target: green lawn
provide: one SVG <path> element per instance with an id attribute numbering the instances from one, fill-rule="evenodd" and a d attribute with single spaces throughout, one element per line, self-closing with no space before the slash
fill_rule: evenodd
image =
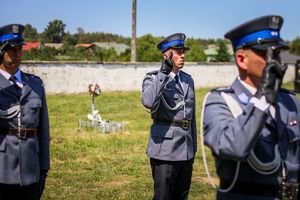
<path id="1" fill-rule="evenodd" d="M 78 123 L 79 119 L 87 119 L 87 114 L 90 113 L 90 99 L 88 94 L 72 95 L 49 95 L 47 98 L 49 111 L 51 130 L 51 166 L 43 199 L 64 200 L 88 200 L 92 199 L 117 200 L 147 200 L 152 198 L 153 187 L 149 163 L 149 160 L 145 153 L 148 139 L 149 129 L 151 122 L 150 116 L 142 106 L 140 98 L 140 92 L 105 92 L 95 99 L 95 107 L 100 111 L 102 118 L 107 120 L 120 121 L 125 122 L 125 131 L 113 134 L 104 134 L 91 130 L 80 129 Z M 198 151 L 195 160 L 192 182 L 189 198 L 191 200 L 197 200 L 214 199 L 214 191 L 208 181 L 203 167 L 199 140 Z M 201 105 L 205 93 L 209 91 L 208 89 L 196 90 L 197 100 L 197 123 L 199 129 L 199 124 Z M 207 149 L 208 159 L 212 174 L 214 174 L 214 166 L 213 159 Z M 292 88 L 291 83 L 287 87 Z"/>

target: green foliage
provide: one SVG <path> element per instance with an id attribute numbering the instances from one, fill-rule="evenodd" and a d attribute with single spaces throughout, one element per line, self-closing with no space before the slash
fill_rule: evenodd
<path id="1" fill-rule="evenodd" d="M 74 36 L 77 40 L 77 43 L 84 43 L 103 42 L 110 42 L 123 43 L 130 46 L 130 43 L 131 39 L 129 38 L 123 37 L 119 35 L 114 34 L 97 32 L 95 33 L 84 33 L 84 31 L 80 31 L 80 33 L 75 33 Z"/>
<path id="2" fill-rule="evenodd" d="M 186 61 L 189 62 L 197 62 L 206 61 L 206 55 L 205 55 L 203 50 L 204 42 L 198 39 L 196 39 L 190 38 L 192 39 L 187 39 L 186 44 L 186 46 L 190 47 L 190 50 L 186 52 Z"/>
<path id="3" fill-rule="evenodd" d="M 217 62 L 229 62 L 231 58 L 231 56 L 228 52 L 227 45 L 226 47 L 226 42 L 223 40 L 219 40 L 217 43 L 217 54 L 214 61 Z"/>
<path id="4" fill-rule="evenodd" d="M 31 26 L 33 25 L 27 24 L 26 23 L 25 28 L 23 34 L 23 36 L 26 42 L 27 41 L 35 41 L 39 38 L 38 37 L 37 29 L 33 27 Z"/>
<path id="5" fill-rule="evenodd" d="M 131 58 L 131 50 L 129 49 L 119 55 L 111 49 L 95 49 L 91 51 L 79 50 L 69 47 L 81 43 L 108 42 L 122 43 L 131 46 L 131 37 L 124 37 L 120 35 L 100 32 L 86 33 L 83 28 L 79 27 L 76 34 L 65 33 L 65 29 L 66 25 L 60 19 L 56 19 L 51 21 L 42 33 L 37 33 L 36 28 L 29 24 L 25 25 L 24 37 L 26 41 L 41 41 L 45 43 L 49 42 L 54 43 L 63 43 L 64 45 L 63 50 L 56 50 L 55 53 L 51 51 L 48 57 L 44 52 L 36 52 L 26 53 L 25 60 L 71 60 L 85 60 L 109 62 L 129 62 Z M 190 50 L 186 52 L 186 62 L 201 62 L 206 61 L 206 56 L 204 52 L 205 47 L 209 44 L 217 44 L 218 48 L 218 53 L 213 60 L 216 62 L 227 62 L 231 60 L 231 56 L 228 52 L 226 46 L 226 40 L 220 39 L 203 39 L 187 38 L 186 45 L 190 47 Z M 163 39 L 163 37 L 155 37 L 149 34 L 137 38 L 137 62 L 160 62 L 162 58 L 161 53 L 156 47 L 157 43 Z M 298 37 L 290 43 L 291 52 L 297 55 L 300 55 L 300 38 Z M 56 52 L 56 57 L 53 56 Z M 58 54 L 60 57 L 56 58 Z M 40 51 L 45 51 L 41 49 Z"/>
<path id="6" fill-rule="evenodd" d="M 57 55 L 57 51 L 53 48 L 45 47 L 43 47 L 39 49 L 32 49 L 29 51 L 24 53 L 23 58 L 25 60 L 37 60 L 35 61 L 43 60 L 47 60 L 52 61 L 56 60 L 55 56 Z"/>
<path id="7" fill-rule="evenodd" d="M 56 19 L 54 20 L 49 22 L 48 26 L 47 27 L 44 32 L 44 34 L 46 37 L 44 42 L 58 43 L 62 42 L 62 40 L 65 34 L 65 27 L 66 25 L 60 20 Z"/>
<path id="8" fill-rule="evenodd" d="M 62 40 L 62 42 L 65 46 L 72 45 L 73 45 L 73 46 L 77 44 L 77 40 L 76 37 L 68 32 L 68 33 L 65 34 Z"/>
<path id="9" fill-rule="evenodd" d="M 156 45 L 158 44 L 161 39 L 153 37 L 151 34 L 147 34 L 137 39 L 137 61 L 142 62 L 157 62 L 161 61 L 162 57 L 161 52 L 158 50 Z"/>
<path id="10" fill-rule="evenodd" d="M 297 37 L 296 39 L 291 42 L 290 49 L 291 52 L 297 55 L 300 55 L 300 37 Z"/>

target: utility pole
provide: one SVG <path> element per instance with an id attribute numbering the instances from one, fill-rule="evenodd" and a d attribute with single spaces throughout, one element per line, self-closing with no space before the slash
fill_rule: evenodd
<path id="1" fill-rule="evenodd" d="M 136 0 L 132 0 L 132 29 L 131 46 L 131 62 L 136 62 Z"/>

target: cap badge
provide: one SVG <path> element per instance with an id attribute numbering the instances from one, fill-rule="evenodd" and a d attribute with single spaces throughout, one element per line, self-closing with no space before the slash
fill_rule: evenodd
<path id="1" fill-rule="evenodd" d="M 280 28 L 279 27 L 280 18 L 277 16 L 273 16 L 271 20 L 271 28 L 276 29 Z"/>
<path id="2" fill-rule="evenodd" d="M 258 39 L 257 37 L 257 43 L 260 44 L 263 42 L 263 39 L 259 37 Z"/>
<path id="3" fill-rule="evenodd" d="M 19 33 L 19 26 L 15 25 L 13 25 L 12 28 L 12 32 L 15 34 Z"/>
<path id="4" fill-rule="evenodd" d="M 272 31 L 271 34 L 273 36 L 278 36 L 279 35 L 277 31 Z"/>

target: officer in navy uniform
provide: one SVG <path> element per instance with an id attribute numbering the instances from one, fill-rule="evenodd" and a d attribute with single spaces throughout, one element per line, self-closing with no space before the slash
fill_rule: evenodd
<path id="1" fill-rule="evenodd" d="M 281 64 L 280 53 L 282 49 L 288 49 L 287 45 L 280 36 L 280 30 L 284 19 L 280 16 L 270 15 L 257 18 L 242 24 L 226 33 L 224 37 L 231 41 L 233 46 L 235 61 L 238 68 L 239 75 L 230 87 L 212 91 L 208 96 L 205 103 L 203 126 L 205 144 L 210 148 L 214 156 L 217 173 L 220 180 L 220 184 L 217 194 L 217 200 L 264 200 L 287 199 L 294 200 L 298 198 L 300 139 L 300 103 L 295 94 L 285 89 L 281 89 L 282 80 L 287 67 L 286 65 Z"/>
<path id="2" fill-rule="evenodd" d="M 19 68 L 22 58 L 22 47 L 24 43 L 22 36 L 25 27 L 16 23 L 0 27 L 0 200 L 7 200 L 17 199 L 30 200 L 36 200 L 40 198 L 44 189 L 46 176 L 50 166 L 49 151 L 49 129 L 48 114 L 44 88 L 42 80 L 36 76 L 22 72 Z"/>
<path id="3" fill-rule="evenodd" d="M 197 149 L 196 129 L 195 112 L 195 98 L 194 83 L 192 77 L 181 70 L 184 66 L 185 52 L 189 48 L 184 45 L 186 35 L 181 33 L 177 33 L 167 37 L 156 46 L 162 51 L 163 61 L 160 69 L 147 73 L 143 81 L 142 88 L 142 104 L 151 111 L 151 116 L 153 123 L 151 127 L 147 151 L 147 154 L 150 158 L 150 163 L 152 171 L 152 175 L 154 182 L 154 194 L 153 199 L 158 200 L 180 200 L 187 199 L 190 187 L 191 181 L 193 164 L 195 153 Z"/>

